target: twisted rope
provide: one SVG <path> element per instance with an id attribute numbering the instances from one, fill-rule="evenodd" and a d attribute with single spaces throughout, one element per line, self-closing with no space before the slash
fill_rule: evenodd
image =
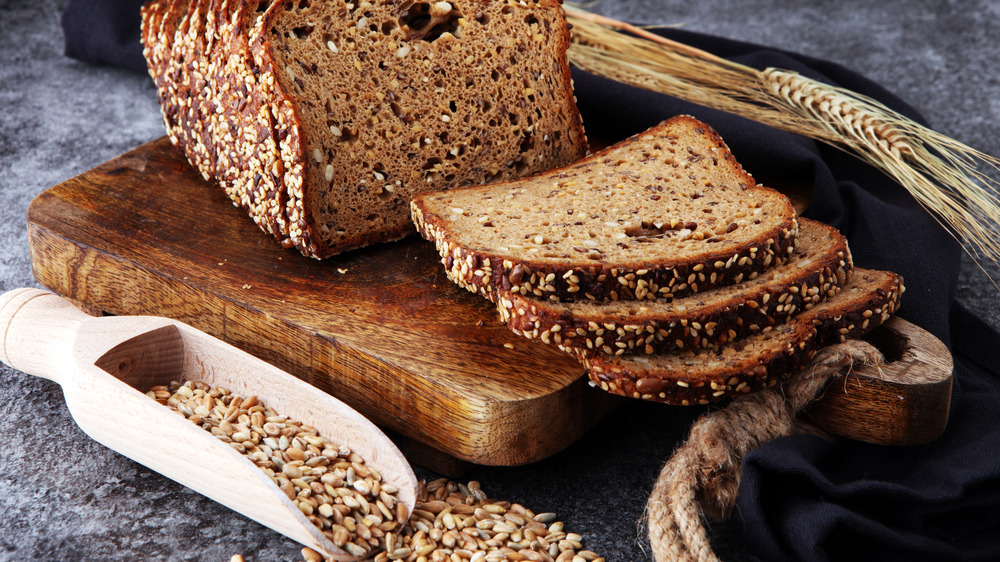
<path id="1" fill-rule="evenodd" d="M 687 440 L 663 467 L 646 506 L 649 536 L 655 559 L 659 561 L 688 561 L 709 562 L 718 560 L 712 549 L 703 521 L 705 516 L 718 520 L 727 520 L 735 504 L 741 473 L 741 459 L 755 448 L 791 431 L 797 413 L 814 400 L 832 378 L 858 364 L 875 365 L 883 362 L 879 351 L 866 342 L 852 340 L 844 343 L 824 348 L 802 373 L 781 386 L 734 400 L 726 408 L 703 415 L 693 425 Z"/>

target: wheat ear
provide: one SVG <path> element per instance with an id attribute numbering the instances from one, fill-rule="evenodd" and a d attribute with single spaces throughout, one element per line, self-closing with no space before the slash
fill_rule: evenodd
<path id="1" fill-rule="evenodd" d="M 1000 265 L 1000 201 L 998 197 L 1000 161 L 920 124 L 868 97 L 804 77 L 798 73 L 772 68 L 761 71 L 659 36 L 639 27 L 567 6 L 568 19 L 573 27 L 573 40 L 568 53 L 573 66 L 620 82 L 677 97 L 707 107 L 732 113 L 776 128 L 807 136 L 847 151 L 873 165 L 898 182 L 954 236 L 965 242 L 965 249 L 978 264 L 983 257 Z"/>

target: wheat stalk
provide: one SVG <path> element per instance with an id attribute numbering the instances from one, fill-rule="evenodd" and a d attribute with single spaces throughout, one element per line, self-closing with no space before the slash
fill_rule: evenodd
<path id="1" fill-rule="evenodd" d="M 965 243 L 966 250 L 977 263 L 983 257 L 1000 265 L 1000 200 L 997 195 L 1000 185 L 994 178 L 1000 177 L 1000 160 L 976 150 L 920 124 L 870 98 L 843 88 L 834 87 L 789 71 L 771 68 L 761 71 L 659 36 L 639 27 L 594 14 L 572 6 L 567 6 L 568 21 L 573 25 L 573 41 L 569 49 L 570 63 L 579 68 L 620 82 L 677 97 L 707 107 L 735 114 L 780 129 L 810 137 L 849 152 L 873 165 L 898 182 L 954 236 Z"/>

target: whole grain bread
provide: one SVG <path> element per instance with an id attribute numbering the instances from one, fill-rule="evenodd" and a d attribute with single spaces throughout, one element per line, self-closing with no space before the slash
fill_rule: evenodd
<path id="1" fill-rule="evenodd" d="M 320 258 L 376 242 L 397 239 L 412 232 L 408 204 L 413 193 L 512 179 L 576 161 L 586 153 L 586 141 L 574 100 L 566 52 L 569 36 L 561 4 L 556 0 L 486 1 L 465 0 L 380 2 L 331 0 L 151 0 L 142 11 L 144 53 L 157 88 L 168 135 L 206 179 L 216 183 L 267 232 L 306 255 Z"/>
<path id="2" fill-rule="evenodd" d="M 797 315 L 794 320 L 730 342 L 716 349 L 689 350 L 653 355 L 615 356 L 578 349 L 573 353 L 583 363 L 591 383 L 614 394 L 679 405 L 705 404 L 773 386 L 797 372 L 824 346 L 862 336 L 883 323 L 895 313 L 904 289 L 902 277 L 890 272 L 855 268 L 851 280 L 837 295 Z"/>
<path id="3" fill-rule="evenodd" d="M 784 323 L 799 312 L 810 309 L 838 292 L 850 277 L 853 266 L 847 241 L 835 228 L 813 220 L 798 218 L 799 228 L 794 251 L 785 263 L 768 269 L 752 280 L 674 299 L 653 301 L 560 302 L 509 292 L 499 294 L 497 304 L 501 319 L 514 332 L 530 339 L 537 339 L 564 349 L 581 348 L 613 355 L 637 353 L 652 354 L 684 349 L 716 347 L 734 339 Z"/>
<path id="4" fill-rule="evenodd" d="M 423 237 L 434 242 L 451 281 L 496 302 L 497 294 L 507 292 L 563 301 L 648 300 L 672 298 L 744 281 L 785 260 L 792 248 L 797 228 L 794 210 L 786 195 L 758 185 L 742 168 L 717 133 L 691 116 L 679 116 L 568 166 L 510 182 L 416 195 L 411 204 L 414 221 Z"/>

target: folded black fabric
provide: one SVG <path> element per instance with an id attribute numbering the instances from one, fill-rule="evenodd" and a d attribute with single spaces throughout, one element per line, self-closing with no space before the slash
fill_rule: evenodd
<path id="1" fill-rule="evenodd" d="M 140 16 L 139 9 L 145 0 L 70 0 L 64 9 L 61 21 L 65 38 L 65 55 L 89 63 L 117 66 L 145 72 L 146 66 L 142 53 L 142 46 L 140 40 Z"/>
<path id="2" fill-rule="evenodd" d="M 717 129 L 740 161 L 760 182 L 777 187 L 804 186 L 813 190 L 806 216 L 834 225 L 847 236 L 857 265 L 902 273 L 907 287 L 899 314 L 951 345 L 956 364 L 951 421 L 944 437 L 922 447 L 892 448 L 798 436 L 780 439 L 752 452 L 745 460 L 735 528 L 741 530 L 748 545 L 767 560 L 840 560 L 844 559 L 971 560 L 1000 559 L 1000 431 L 1000 336 L 953 302 L 962 252 L 957 242 L 898 184 L 854 157 L 801 136 L 780 132 L 748 120 L 576 71 L 576 92 L 589 136 L 608 141 L 621 139 L 679 113 L 690 113 Z M 138 0 L 70 0 L 63 17 L 69 57 L 143 70 L 138 39 Z M 773 49 L 679 30 L 665 30 L 663 35 L 751 66 L 783 68 L 870 96 L 920 122 L 917 112 L 877 84 L 837 64 Z"/>
<path id="3" fill-rule="evenodd" d="M 997 413 L 1000 409 L 1000 379 L 995 371 L 1000 360 L 1000 340 L 995 332 L 958 306 L 952 314 L 955 368 L 954 398 L 947 431 L 940 439 L 928 445 L 901 448 L 881 447 L 856 444 L 834 446 L 817 439 L 794 437 L 774 441 L 751 454 L 744 460 L 744 479 L 740 488 L 739 509 L 747 542 L 766 560 L 1000 560 L 1000 453 L 1000 431 L 997 427 Z"/>

